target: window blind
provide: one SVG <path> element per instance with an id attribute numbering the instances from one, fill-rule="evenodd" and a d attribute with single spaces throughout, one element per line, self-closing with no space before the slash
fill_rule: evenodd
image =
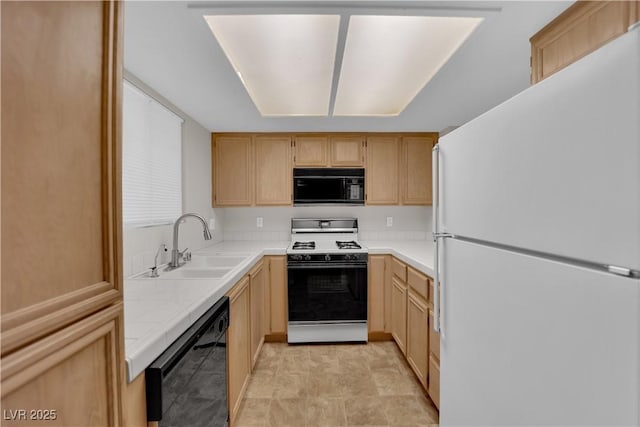
<path id="1" fill-rule="evenodd" d="M 182 139 L 182 119 L 129 82 L 125 81 L 123 93 L 123 150 L 122 169 L 123 218 L 125 226 L 145 226 L 170 223 L 176 220 L 182 213 L 181 151 Z"/>

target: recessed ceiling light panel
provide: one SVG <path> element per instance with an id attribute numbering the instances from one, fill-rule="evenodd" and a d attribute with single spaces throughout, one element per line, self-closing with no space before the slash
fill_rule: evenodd
<path id="1" fill-rule="evenodd" d="M 405 108 L 461 45 L 482 20 L 482 18 L 464 17 L 400 16 L 352 16 L 350 20 L 333 114 L 339 116 L 394 116 L 400 114 Z"/>
<path id="2" fill-rule="evenodd" d="M 264 116 L 282 116 L 299 115 L 328 116 L 337 44 L 340 15 L 217 15 L 204 17 L 206 21 L 259 111 Z"/>

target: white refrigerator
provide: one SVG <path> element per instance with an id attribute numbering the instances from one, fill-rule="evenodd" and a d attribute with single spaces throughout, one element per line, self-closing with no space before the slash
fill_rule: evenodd
<path id="1" fill-rule="evenodd" d="M 434 239 L 436 243 L 436 271 L 441 290 L 435 300 L 436 329 L 441 333 L 440 423 L 445 425 L 640 425 L 640 28 L 636 28 L 571 65 L 443 137 L 434 151 Z"/>

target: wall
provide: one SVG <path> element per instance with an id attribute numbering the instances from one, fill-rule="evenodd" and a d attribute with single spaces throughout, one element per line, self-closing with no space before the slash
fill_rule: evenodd
<path id="1" fill-rule="evenodd" d="M 125 78 L 184 119 L 182 131 L 182 174 L 183 212 L 194 212 L 215 221 L 215 228 L 212 232 L 213 241 L 204 241 L 201 224 L 190 218 L 180 226 L 179 243 L 180 249 L 188 248 L 193 251 L 222 240 L 224 235 L 223 228 L 223 210 L 211 208 L 211 155 L 210 132 L 204 128 L 143 82 L 129 72 L 125 71 Z M 144 271 L 153 265 L 155 253 L 159 246 L 164 243 L 171 250 L 173 234 L 172 224 L 159 226 L 140 228 L 131 228 L 125 227 L 123 235 L 123 265 L 125 277 Z M 170 255 L 167 251 L 159 260 L 159 264 L 169 261 Z"/>
<path id="2" fill-rule="evenodd" d="M 290 240 L 291 218 L 296 217 L 318 218 L 345 217 L 354 217 L 359 218 L 360 240 L 417 240 L 430 238 L 432 212 L 430 207 L 371 206 L 363 207 L 332 207 L 266 207 L 244 208 L 225 208 L 224 218 L 225 240 Z M 256 217 L 263 217 L 263 228 L 256 228 Z M 390 228 L 386 226 L 387 217 L 393 217 L 393 224 Z"/>

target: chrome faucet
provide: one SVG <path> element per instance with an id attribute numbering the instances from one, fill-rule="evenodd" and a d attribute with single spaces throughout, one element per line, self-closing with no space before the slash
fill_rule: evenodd
<path id="1" fill-rule="evenodd" d="M 174 269 L 182 265 L 180 262 L 182 255 L 178 248 L 178 244 L 179 226 L 183 219 L 189 217 L 193 217 L 197 219 L 202 223 L 204 234 L 204 240 L 210 240 L 212 236 L 204 218 L 198 214 L 192 213 L 187 213 L 182 215 L 175 221 L 173 229 L 173 247 L 171 253 L 171 261 L 169 265 L 168 269 Z"/>

